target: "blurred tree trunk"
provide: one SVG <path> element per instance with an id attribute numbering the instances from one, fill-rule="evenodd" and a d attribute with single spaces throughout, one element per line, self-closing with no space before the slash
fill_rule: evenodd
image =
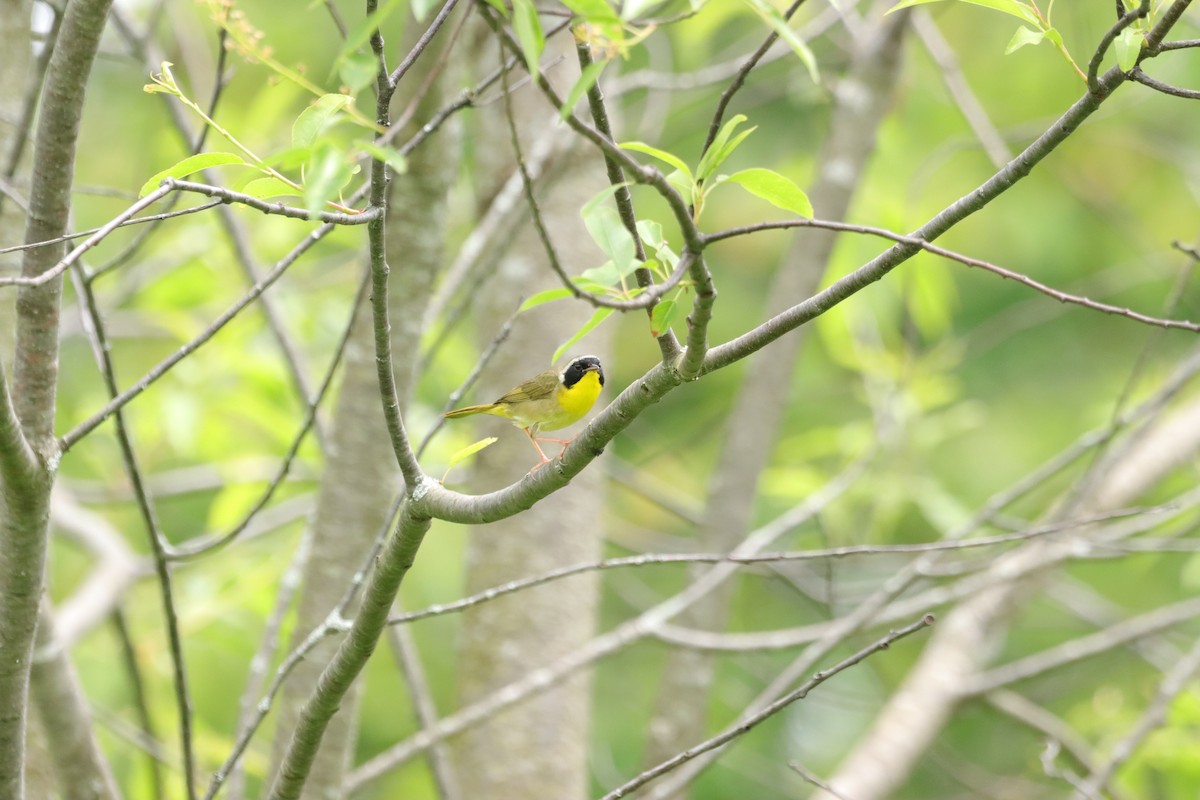
<path id="1" fill-rule="evenodd" d="M 50 763 L 60 795 L 71 800 L 106 800 L 120 797 L 114 778 L 96 740 L 91 715 L 74 667 L 56 632 L 53 615 L 48 600 L 44 600 L 38 622 L 35 656 L 31 677 L 31 695 L 37 723 L 35 727 L 46 749 L 45 759 Z M 30 781 L 30 797 L 49 797 L 44 787 L 37 787 Z"/>
<path id="2" fill-rule="evenodd" d="M 510 709 L 465 732 L 454 744 L 463 797 L 477 800 L 575 799 L 588 797 L 587 747 L 590 725 L 590 677 L 582 675 Z M 464 706 L 577 648 L 592 636 L 596 625 L 597 577 L 594 573 L 563 580 L 476 606 L 464 615 L 459 673 L 459 697 Z M 602 471 L 596 463 L 563 490 L 518 517 L 473 529 L 468 554 L 467 593 L 599 556 L 605 508 Z M 534 192 L 565 269 L 572 275 L 603 260 L 586 233 L 577 209 L 606 185 L 602 165 L 590 149 L 576 149 L 549 169 L 554 184 L 536 183 Z M 488 401 L 548 366 L 551 353 L 589 318 L 592 309 L 577 302 L 544 305 L 518 318 L 507 341 L 489 365 L 472 402 Z M 478 341 L 486 344 L 526 295 L 558 284 L 526 215 L 510 251 L 502 257 L 489 289 L 479 292 Z M 481 418 L 479 434 L 500 437 L 475 460 L 476 487 L 489 490 L 518 479 L 538 461 L 524 434 L 504 420 Z M 495 187 L 509 175 L 514 159 L 502 103 L 494 103 L 480 115 L 479 157 L 482 181 Z M 527 85 L 513 93 L 512 105 L 527 160 L 537 136 L 570 134 L 552 124 L 555 112 Z M 571 35 L 561 33 L 548 42 L 547 59 L 556 46 L 568 59 L 550 75 L 562 93 L 578 75 Z M 576 354 L 595 353 L 605 362 L 606 350 L 595 333 L 553 366 L 560 367 Z M 495 39 L 485 34 L 481 72 L 496 64 Z M 575 426 L 560 433 L 566 439 L 580 429 Z M 555 457 L 557 445 L 549 444 L 546 455 Z"/>
<path id="3" fill-rule="evenodd" d="M 4 421 L 0 428 L 0 633 L 0 759 L 0 797 L 21 800 L 24 796 L 25 745 L 35 630 L 44 589 L 48 534 L 49 499 L 58 459 L 55 431 L 55 399 L 58 369 L 62 280 L 61 274 L 38 286 L 23 286 L 17 291 L 12 382 L 0 381 L 13 403 L 0 413 Z M 60 237 L 67 230 L 82 106 L 111 0 L 79 0 L 66 7 L 61 33 L 49 63 L 34 145 L 24 238 L 26 244 Z M 23 251 L 20 274 L 29 277 L 41 276 L 61 258 L 66 248 L 61 244 Z M 24 40 L 12 29 L 4 30 L 5 44 L 12 45 L 18 62 L 28 57 L 28 6 L 8 4 L 3 8 L 5 20 L 27 28 Z M 55 728 L 59 718 L 44 716 L 46 738 L 51 746 L 67 745 L 69 736 L 82 737 L 90 752 L 97 753 L 89 725 L 74 733 Z M 111 779 L 97 774 L 95 796 L 109 796 Z M 39 699 L 47 700 L 49 683 L 35 682 Z M 53 653 L 57 666 L 65 665 L 65 655 Z M 70 751 L 54 754 L 66 761 L 74 756 Z M 12 85 L 23 88 L 26 84 L 14 75 Z M 86 768 L 82 764 L 70 763 L 67 769 Z M 54 674 L 70 677 L 68 669 Z M 68 702 L 79 696 L 68 692 Z"/>
<path id="4" fill-rule="evenodd" d="M 735 403 L 720 458 L 709 485 L 708 500 L 696 546 L 702 552 L 727 552 L 740 543 L 751 529 L 759 479 L 769 461 L 789 399 L 788 388 L 808 328 L 800 328 L 751 360 Z M 905 14 L 893 14 L 875 22 L 860 35 L 851 66 L 834 91 L 835 107 L 826 143 L 817 162 L 821 167 L 809 194 L 816 212 L 823 219 L 843 219 L 874 147 L 875 133 L 889 106 L 895 86 L 906 23 Z M 667 661 L 648 736 L 645 760 L 647 766 L 662 762 L 700 740 L 708 728 L 708 699 L 715 668 L 715 657 L 701 650 L 673 649 Z M 764 316 L 771 316 L 816 292 L 837 235 L 830 231 L 817 230 L 798 234 L 771 287 Z M 728 581 L 679 616 L 681 625 L 721 631 L 725 625 L 734 584 Z"/>
<path id="5" fill-rule="evenodd" d="M 920 657 L 899 688 L 891 693 L 871 727 L 826 783 L 839 793 L 818 792 L 813 800 L 833 800 L 844 795 L 860 800 L 884 800 L 903 785 L 965 698 L 970 680 L 986 667 L 1017 615 L 1037 594 L 1043 584 L 1046 570 L 1056 568 L 1087 539 L 1088 528 L 1079 528 L 1069 539 L 1032 542 L 1002 556 L 990 570 L 997 580 L 942 615 Z M 1200 450 L 1200 401 L 1194 400 L 1137 431 L 1114 447 L 1084 479 L 1085 492 L 1054 515 L 1057 520 L 1084 517 L 1131 506 L 1173 473 L 1190 464 Z M 1026 565 L 1039 565 L 1031 578 Z M 1005 576 L 1023 575 L 1027 577 L 1003 580 Z"/>
<path id="6" fill-rule="evenodd" d="M 32 64 L 31 0 L 0 0 L 0 53 L 5 54 L 0 60 L 0 169 L 7 167 L 13 149 L 20 135 L 17 126 L 20 120 Z M 16 292 L 9 289 L 0 293 L 0 365 L 11 367 L 13 354 Z M 23 212 L 10 196 L 0 196 L 0 242 L 20 242 L 25 218 Z M 0 276 L 11 277 L 20 273 L 21 252 L 0 254 Z M 8 183 L 15 186 L 23 182 L 24 170 L 14 163 L 13 175 L 0 175 Z"/>
<path id="7" fill-rule="evenodd" d="M 342 386 L 335 407 L 329 446 L 313 524 L 312 552 L 304 569 L 293 648 L 336 607 L 373 544 L 400 486 L 398 469 L 383 416 L 376 368 L 373 322 L 369 298 L 365 296 L 356 313 L 345 356 Z M 402 409 L 411 394 L 420 341 L 422 312 L 442 260 L 445 199 L 452 177 L 450 136 L 444 132 L 428 140 L 410 156 L 406 174 L 393 176 L 388 222 L 387 258 L 391 271 L 390 314 L 395 373 Z M 356 739 L 357 705 L 362 686 L 360 682 L 333 720 L 324 737 L 303 797 L 324 799 L 342 797 L 343 776 L 351 765 Z M 277 769 L 301 709 L 339 642 L 330 639 L 300 663 L 285 686 L 275 741 L 273 772 Z M 441 102 L 440 81 L 428 72 L 437 62 L 436 46 L 423 55 L 404 80 L 414 88 L 430 78 L 433 82 L 415 119 L 425 119 Z"/>

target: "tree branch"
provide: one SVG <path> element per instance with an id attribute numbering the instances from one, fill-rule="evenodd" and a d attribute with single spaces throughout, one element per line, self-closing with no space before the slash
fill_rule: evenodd
<path id="1" fill-rule="evenodd" d="M 1151 732 L 1165 722 L 1167 710 L 1172 701 L 1187 688 L 1188 684 L 1200 670 L 1200 639 L 1197 639 L 1190 650 L 1165 676 L 1149 706 L 1130 732 L 1114 746 L 1108 759 L 1086 780 L 1081 788 L 1081 793 L 1097 792 L 1109 782 L 1121 765 L 1135 753 L 1138 747 Z"/>
<path id="2" fill-rule="evenodd" d="M 1005 279 L 1014 281 L 1063 303 L 1079 305 L 1094 311 L 1127 318 L 1141 323 L 1158 327 L 1200 332 L 1200 323 L 1150 316 L 1125 307 L 1116 306 L 1056 289 L 1034 279 L 1023 273 L 1010 270 L 987 261 L 962 254 L 929 242 L 919 236 L 901 234 L 874 226 L 845 223 L 828 220 L 803 218 L 791 220 L 757 223 L 707 234 L 704 239 L 710 243 L 741 235 L 767 230 L 803 228 L 815 228 L 872 235 L 909 245 L 967 266 L 984 270 Z"/>
<path id="3" fill-rule="evenodd" d="M 217 318 L 197 336 L 151 370 L 131 386 L 115 397 L 101 409 L 62 436 L 59 441 L 60 451 L 64 453 L 85 436 L 165 374 L 178 363 L 212 339 L 220 330 L 271 286 L 300 256 L 335 229 L 334 225 L 326 223 L 311 232 L 298 244 L 229 309 Z"/>
<path id="4" fill-rule="evenodd" d="M 932 241 L 985 206 L 1031 172 L 1034 167 L 1067 139 L 1127 78 L 1119 69 L 1113 68 L 1100 79 L 1101 92 L 1085 94 L 1044 133 L 1006 166 L 974 190 L 953 203 L 914 232 L 911 238 Z M 751 331 L 711 350 L 706 359 L 704 372 L 721 368 L 742 359 L 799 326 L 808 322 L 880 279 L 921 250 L 917 244 L 899 243 L 856 270 L 836 281 L 824 290 L 768 320 Z"/>
<path id="5" fill-rule="evenodd" d="M 31 657 L 38 611 L 44 585 L 50 491 L 59 457 L 54 435 L 60 330 L 59 322 L 62 282 L 60 277 L 40 286 L 21 287 L 17 299 L 17 343 L 12 392 L 0 396 L 0 445 L 4 446 L 0 529 L 0 636 L 6 657 L 0 659 L 0 796 L 20 800 L 24 797 L 25 741 Z M 82 108 L 88 81 L 111 0 L 78 0 L 67 7 L 47 71 L 36 137 L 29 210 L 24 239 L 27 243 L 56 238 L 66 232 Z M 22 277 L 35 278 L 52 268 L 62 250 L 61 245 L 24 251 Z M 38 456 L 36 471 L 28 470 L 30 449 Z M 19 421 L 24 443 L 20 440 L 14 418 Z"/>
<path id="6" fill-rule="evenodd" d="M 1103 58 L 1109 47 L 1121 32 L 1127 28 L 1136 20 L 1144 18 L 1149 14 L 1150 6 L 1149 0 L 1142 0 L 1137 7 L 1126 12 L 1108 29 L 1102 37 L 1089 63 L 1087 74 L 1087 80 L 1089 91 L 1093 94 L 1098 94 L 1101 90 L 1097 77 Z"/>
<path id="7" fill-rule="evenodd" d="M 344 696 L 376 647 L 400 584 L 415 560 L 417 552 L 430 525 L 430 519 L 417 517 L 409 504 L 402 508 L 396 529 L 388 540 L 377 562 L 377 568 L 365 588 L 361 607 L 346 637 L 323 672 L 312 696 L 304 706 L 277 775 L 268 795 L 271 800 L 295 800 L 299 798 L 325 729 Z"/>
<path id="8" fill-rule="evenodd" d="M 34 287 L 43 285 L 58 278 L 87 251 L 105 239 L 114 230 L 127 222 L 139 212 L 171 192 L 171 187 L 164 185 L 132 205 L 111 220 L 54 265 L 37 275 L 6 278 L 0 278 L 0 286 L 11 285 Z M 56 237 L 52 242 L 60 242 L 70 237 Z"/>
<path id="9" fill-rule="evenodd" d="M 841 672 L 865 660 L 872 655 L 889 648 L 892 643 L 934 624 L 933 614 L 927 614 L 921 619 L 895 631 L 830 668 L 818 672 L 809 680 L 769 705 L 761 711 L 727 731 L 690 748 L 644 772 L 604 795 L 600 800 L 616 800 L 662 775 L 711 750 L 721 747 L 748 732 L 762 722 L 798 700 L 804 699 L 810 691 Z"/>

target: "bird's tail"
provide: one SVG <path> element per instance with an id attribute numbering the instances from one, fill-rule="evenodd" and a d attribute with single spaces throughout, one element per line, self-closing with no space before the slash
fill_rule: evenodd
<path id="1" fill-rule="evenodd" d="M 446 418 L 455 418 L 468 416 L 483 413 L 493 413 L 497 407 L 496 404 L 483 404 L 469 406 L 449 411 L 442 415 Z"/>

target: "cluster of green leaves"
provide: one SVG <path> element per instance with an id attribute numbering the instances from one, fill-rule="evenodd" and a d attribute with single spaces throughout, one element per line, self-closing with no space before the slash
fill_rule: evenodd
<path id="1" fill-rule="evenodd" d="M 250 168 L 230 187 L 236 191 L 261 199 L 293 196 L 303 198 L 306 209 L 315 213 L 328 206 L 348 213 L 354 211 L 336 201 L 354 176 L 360 171 L 359 160 L 365 156 L 380 160 L 400 174 L 406 169 L 405 158 L 393 148 L 375 142 L 373 136 L 353 138 L 349 141 L 336 130 L 341 123 L 348 122 L 362 129 L 353 111 L 355 98 L 341 93 L 323 94 L 293 121 L 291 146 L 267 157 L 259 156 L 213 119 L 182 90 L 171 71 L 172 64 L 164 61 L 161 74 L 152 76 L 152 82 L 144 87 L 146 92 L 168 94 L 179 99 L 240 152 L 207 152 L 190 156 L 155 174 L 142 187 L 140 194 L 144 196 L 168 178 L 183 178 L 213 167 L 238 166 Z M 299 174 L 297 178 L 288 177 L 288 172 Z"/>
<path id="2" fill-rule="evenodd" d="M 574 296 L 581 292 L 618 300 L 631 300 L 642 292 L 640 287 L 629 285 L 629 278 L 638 268 L 646 268 L 660 282 L 666 282 L 679 265 L 679 257 L 671 248 L 660 223 L 652 220 L 639 220 L 636 225 L 639 238 L 652 255 L 639 263 L 634 239 L 616 211 L 605 203 L 623 184 L 606 188 L 583 207 L 581 214 L 589 234 L 609 259 L 601 265 L 587 270 L 572 280 L 573 287 L 561 287 L 540 292 L 529 298 L 521 307 L 522 311 L 556 300 Z M 709 194 L 723 183 L 734 183 L 777 207 L 804 217 L 812 217 L 813 209 L 805 192 L 784 175 L 766 168 L 748 168 L 729 175 L 718 173 L 718 169 L 757 128 L 738 130 L 748 119 L 743 115 L 736 115 L 723 126 L 694 171 L 677 155 L 641 142 L 623 142 L 620 147 L 649 155 L 673 167 L 667 179 L 691 203 L 694 218 L 698 219 Z M 669 331 L 691 283 L 684 280 L 653 307 L 650 320 L 651 334 L 656 338 Z M 615 309 L 600 306 L 582 327 L 555 352 L 552 360 L 557 361 L 566 350 L 610 316 Z"/>
<path id="3" fill-rule="evenodd" d="M 693 209 L 693 217 L 698 220 L 711 191 L 726 182 L 738 184 L 751 193 L 782 209 L 804 217 L 812 217 L 813 210 L 807 195 L 792 181 L 778 172 L 763 168 L 750 168 L 727 175 L 717 173 L 718 169 L 757 127 L 753 127 L 740 131 L 736 130 L 748 119 L 743 115 L 736 115 L 723 126 L 693 172 L 682 159 L 668 152 L 640 142 L 623 142 L 621 147 L 650 155 L 674 168 L 667 178 L 689 201 Z"/>
<path id="4" fill-rule="evenodd" d="M 563 0 L 563 4 L 572 12 L 573 31 L 578 41 L 587 43 L 595 60 L 584 69 L 566 96 L 560 115 L 565 118 L 589 89 L 594 85 L 609 62 L 616 57 L 626 58 L 631 49 L 650 35 L 657 28 L 654 22 L 643 22 L 640 27 L 633 24 L 644 14 L 663 4 L 661 0 L 629 0 L 621 4 L 619 13 L 607 0 Z M 538 12 L 532 0 L 511 0 L 511 12 L 504 0 L 487 0 L 501 15 L 512 20 L 513 31 L 521 47 L 526 66 L 531 74 L 538 75 L 540 59 L 545 47 L 545 35 Z M 813 82 L 819 82 L 819 74 L 815 57 L 809 47 L 790 27 L 787 19 L 767 0 L 742 0 L 745 4 L 772 28 L 793 50 L 808 70 Z M 694 14 L 707 4 L 708 0 L 688 0 L 689 13 Z"/>
<path id="5" fill-rule="evenodd" d="M 1061 54 L 1080 76 L 1086 80 L 1086 76 L 1072 57 L 1065 45 L 1061 34 L 1052 24 L 1053 0 L 1049 4 L 1045 15 L 1034 0 L 954 0 L 958 2 L 986 7 L 1016 18 L 1022 23 L 1014 33 L 1006 48 L 1005 55 L 1010 54 L 1025 46 L 1049 42 Z M 1150 13 L 1145 17 L 1139 18 L 1121 32 L 1112 44 L 1119 66 L 1126 71 L 1132 69 L 1139 57 L 1147 35 L 1162 4 L 1160 0 L 1151 4 Z M 941 0 L 901 0 L 891 11 L 934 2 Z M 1139 6 L 1138 0 L 1119 0 L 1125 9 L 1131 11 Z"/>
<path id="6" fill-rule="evenodd" d="M 637 260 L 635 242 L 616 210 L 604 202 L 625 183 L 604 190 L 585 205 L 581 211 L 585 226 L 593 240 L 609 258 L 600 266 L 588 269 L 571 280 L 573 287 L 559 287 L 537 293 L 523 303 L 519 310 L 525 311 L 548 302 L 575 296 L 579 291 L 615 300 L 630 300 L 642 293 L 641 287 L 630 285 L 630 278 L 638 268 L 648 269 L 658 282 L 666 281 L 678 266 L 679 256 L 671 249 L 660 223 L 652 220 L 638 220 L 637 226 L 638 235 L 645 247 L 654 256 L 642 261 Z M 690 286 L 686 280 L 654 306 L 651 319 L 652 334 L 657 337 L 669 329 L 680 299 Z M 599 306 L 586 323 L 555 351 L 551 362 L 556 362 L 568 349 L 612 315 L 616 309 Z"/>

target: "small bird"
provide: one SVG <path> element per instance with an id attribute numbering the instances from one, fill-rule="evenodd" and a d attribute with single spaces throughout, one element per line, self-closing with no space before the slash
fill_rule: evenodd
<path id="1" fill-rule="evenodd" d="M 557 442 L 565 448 L 572 440 L 541 438 L 536 435 L 540 430 L 557 430 L 568 426 L 579 420 L 591 409 L 598 397 L 605 380 L 599 358 L 588 355 L 575 358 L 560 371 L 551 368 L 520 384 L 490 404 L 473 405 L 446 412 L 443 416 L 447 418 L 458 418 L 482 413 L 506 418 L 525 431 L 541 458 L 533 471 L 550 462 L 539 445 L 539 441 Z"/>

